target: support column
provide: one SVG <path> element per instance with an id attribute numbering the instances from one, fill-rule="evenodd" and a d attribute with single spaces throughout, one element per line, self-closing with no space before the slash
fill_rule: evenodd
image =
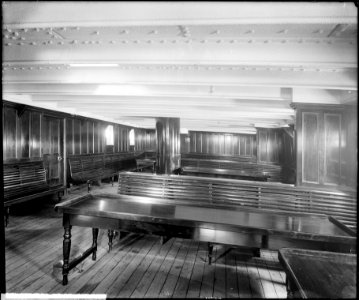
<path id="1" fill-rule="evenodd" d="M 171 174 L 176 169 L 180 168 L 181 163 L 180 144 L 180 118 L 157 118 L 156 121 L 157 148 L 157 153 L 156 166 L 158 174 Z"/>

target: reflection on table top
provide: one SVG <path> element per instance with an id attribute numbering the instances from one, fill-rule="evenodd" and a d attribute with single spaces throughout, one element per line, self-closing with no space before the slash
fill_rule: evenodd
<path id="1" fill-rule="evenodd" d="M 292 280 L 302 297 L 307 298 L 317 297 L 334 298 L 356 298 L 356 276 L 357 256 L 354 254 L 348 254 L 329 252 L 298 249 L 285 248 L 279 250 L 279 258 L 291 280 Z"/>
<path id="2" fill-rule="evenodd" d="M 91 194 L 66 202 L 58 204 L 56 208 L 66 213 L 81 214 L 114 218 L 134 219 L 145 221 L 166 220 L 171 223 L 178 222 L 176 223 L 185 225 L 187 221 L 192 224 L 197 223 L 217 224 L 222 225 L 255 229 L 264 230 L 268 233 L 286 232 L 335 237 L 349 237 L 351 236 L 329 220 L 327 216 L 323 215 L 301 214 L 294 214 L 264 211 L 257 209 L 239 208 L 231 209 L 191 206 L 173 203 L 160 203 L 153 198 L 112 194 L 100 194 L 94 195 Z"/>

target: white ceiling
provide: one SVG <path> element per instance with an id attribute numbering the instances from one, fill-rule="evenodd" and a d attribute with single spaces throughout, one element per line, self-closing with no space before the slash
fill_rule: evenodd
<path id="1" fill-rule="evenodd" d="M 294 122 L 294 111 L 289 105 L 293 102 L 340 104 L 357 104 L 357 9 L 353 3 L 271 2 L 52 2 L 25 2 L 3 1 L 3 99 L 54 109 L 140 127 L 155 128 L 154 117 L 181 117 L 181 127 L 192 130 L 232 132 L 255 132 L 255 127 L 283 127 Z"/>

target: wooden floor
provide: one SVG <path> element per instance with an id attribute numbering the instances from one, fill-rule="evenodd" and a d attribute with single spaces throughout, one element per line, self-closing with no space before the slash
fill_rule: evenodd
<path id="1" fill-rule="evenodd" d="M 159 237 L 130 234 L 121 240 L 117 236 L 114 240 L 113 250 L 108 254 L 108 240 L 106 231 L 100 229 L 97 260 L 93 261 L 89 257 L 71 271 L 68 286 L 62 286 L 61 268 L 63 231 L 61 215 L 53 211 L 55 200 L 41 199 L 13 208 L 10 217 L 10 222 L 5 232 L 6 276 L 6 293 L 38 293 L 104 294 L 112 298 L 174 297 L 187 298 L 209 297 L 286 298 L 285 274 L 278 261 L 277 252 L 261 251 L 261 258 L 255 258 L 241 249 L 220 245 L 214 247 L 215 259 L 211 266 L 207 264 L 207 247 L 206 243 L 174 238 L 162 245 Z M 92 231 L 88 228 L 73 227 L 72 234 L 71 258 L 75 257 L 90 246 L 92 241 Z M 96 187 L 93 192 L 116 192 L 116 187 L 104 183 L 101 187 Z M 73 197 L 86 191 L 86 189 L 71 192 L 69 197 Z"/>

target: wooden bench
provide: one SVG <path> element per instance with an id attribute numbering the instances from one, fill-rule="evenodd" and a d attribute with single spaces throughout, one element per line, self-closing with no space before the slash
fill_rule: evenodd
<path id="1" fill-rule="evenodd" d="M 191 175 L 204 176 L 228 178 L 237 179 L 261 181 L 280 182 L 284 181 L 281 175 L 281 167 L 278 165 L 266 164 L 262 164 L 246 161 L 241 162 L 237 161 L 208 159 L 188 158 L 181 158 L 181 165 L 184 175 Z"/>
<path id="2" fill-rule="evenodd" d="M 10 207 L 12 205 L 28 201 L 32 199 L 42 197 L 51 194 L 57 193 L 60 201 L 64 191 L 64 186 L 49 186 L 46 176 L 46 170 L 44 166 L 44 162 L 41 160 L 32 161 L 26 160 L 20 160 L 3 164 L 4 194 L 3 202 L 5 210 L 5 226 L 7 226 L 9 217 Z"/>
<path id="3" fill-rule="evenodd" d="M 118 193 L 121 194 L 152 197 L 156 197 L 162 201 L 176 201 L 180 203 L 199 205 L 206 205 L 231 206 L 235 207 L 242 206 L 288 212 L 297 213 L 319 213 L 334 217 L 350 228 L 356 230 L 356 192 L 352 190 L 341 190 L 334 191 L 314 190 L 281 183 L 255 182 L 240 180 L 187 176 L 157 175 L 124 172 L 119 175 L 119 182 Z"/>
<path id="4" fill-rule="evenodd" d="M 142 170 L 150 169 L 152 172 L 153 173 L 155 172 L 156 160 L 147 158 L 142 159 L 136 158 L 136 162 L 137 170 L 144 171 Z"/>
<path id="5" fill-rule="evenodd" d="M 81 183 L 86 182 L 88 186 L 88 191 L 89 191 L 92 183 L 101 181 L 103 179 L 110 178 L 113 186 L 114 178 L 117 175 L 119 171 L 138 171 L 148 167 L 148 165 L 137 165 L 136 159 L 134 153 L 128 152 L 129 153 L 99 154 L 92 154 L 72 155 L 68 157 L 68 176 L 69 182 L 75 183 Z"/>

